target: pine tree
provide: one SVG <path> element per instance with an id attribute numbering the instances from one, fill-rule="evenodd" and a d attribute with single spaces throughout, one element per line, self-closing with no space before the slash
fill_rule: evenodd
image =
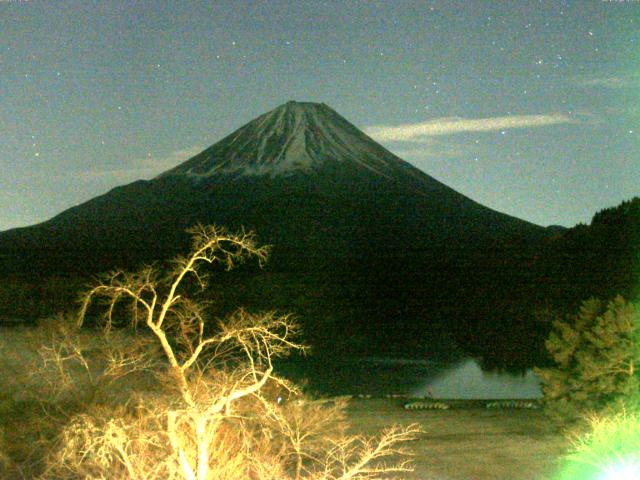
<path id="1" fill-rule="evenodd" d="M 546 413 L 555 423 L 563 425 L 575 424 L 591 413 L 600 414 L 626 406 L 638 400 L 640 381 L 638 370 L 640 363 L 640 330 L 638 326 L 640 309 L 618 296 L 607 304 L 601 300 L 593 298 L 584 302 L 576 315 L 570 315 L 554 320 L 552 331 L 545 345 L 556 366 L 535 370 L 542 381 Z"/>

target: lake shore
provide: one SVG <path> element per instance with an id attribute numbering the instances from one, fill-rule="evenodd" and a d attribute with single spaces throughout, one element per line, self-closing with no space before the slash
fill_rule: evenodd
<path id="1" fill-rule="evenodd" d="M 400 478 L 413 480 L 551 480 L 557 467 L 557 460 L 568 448 L 568 441 L 559 434 L 549 432 L 543 410 L 532 408 L 487 408 L 487 401 L 447 400 L 451 408 L 444 410 L 408 410 L 403 407 L 407 402 L 420 400 L 397 396 L 393 397 L 350 398 L 346 412 L 352 432 L 371 436 L 379 434 L 383 429 L 395 424 L 402 425 L 418 423 L 424 432 L 408 445 L 414 454 L 415 471 Z M 34 330 L 25 328 L 7 328 L 0 331 L 0 378 L 9 407 L 24 396 L 24 390 L 37 391 L 39 385 L 31 380 L 24 367 L 38 356 L 34 347 L 41 345 L 44 337 L 29 338 L 26 334 Z M 389 372 L 391 378 L 397 378 L 399 372 Z M 16 417 L 10 412 L 5 412 L 11 418 Z M 11 428 L 11 432 L 20 430 Z"/>

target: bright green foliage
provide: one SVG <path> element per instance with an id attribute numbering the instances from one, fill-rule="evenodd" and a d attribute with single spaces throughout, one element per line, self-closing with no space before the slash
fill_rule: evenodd
<path id="1" fill-rule="evenodd" d="M 593 417 L 589 420 L 590 432 L 574 439 L 571 451 L 565 458 L 560 472 L 556 480 L 637 480 L 640 476 L 640 415 L 632 413 L 621 412 L 612 416 Z"/>
<path id="2" fill-rule="evenodd" d="M 637 307 L 619 296 L 607 304 L 597 298 L 584 301 L 578 314 L 555 320 L 552 331 L 545 344 L 548 351 L 555 363 L 554 367 L 535 370 L 542 381 L 546 412 L 553 421 L 562 425 L 570 425 L 582 420 L 590 413 L 604 413 L 615 410 L 624 405 L 628 406 L 638 398 L 640 382 L 638 370 L 640 363 L 640 333 Z"/>
<path id="3" fill-rule="evenodd" d="M 2 473 L 6 467 L 7 469 L 11 463 L 11 459 L 6 452 L 6 443 L 4 431 L 3 427 L 0 424 L 0 473 Z"/>

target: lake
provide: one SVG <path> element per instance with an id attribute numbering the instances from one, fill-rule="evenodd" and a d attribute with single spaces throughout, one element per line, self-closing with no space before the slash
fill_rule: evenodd
<path id="1" fill-rule="evenodd" d="M 311 358 L 282 361 L 276 365 L 277 372 L 299 383 L 304 383 L 309 391 L 322 395 L 402 395 L 412 397 L 429 397 L 447 399 L 497 399 L 501 398 L 524 399 L 542 398 L 540 381 L 531 370 L 518 374 L 502 372 L 484 372 L 474 358 L 463 358 L 455 361 L 443 362 L 424 360 L 377 358 L 362 358 L 356 359 L 311 357 Z"/>
<path id="2" fill-rule="evenodd" d="M 475 359 L 466 356 L 444 359 L 440 357 L 428 359 L 368 358 L 350 358 L 311 356 L 311 357 L 280 360 L 276 364 L 276 372 L 305 386 L 309 392 L 325 396 L 346 395 L 370 395 L 374 396 L 397 395 L 412 397 L 429 397 L 445 399 L 497 399 L 501 398 L 524 399 L 542 398 L 542 394 L 539 380 L 530 370 L 522 374 L 484 372 Z M 36 353 L 32 351 L 33 344 L 25 345 L 27 329 L 13 327 L 0 329 L 0 351 L 11 349 L 12 354 L 1 356 L 0 367 L 5 364 L 5 371 L 15 371 Z"/>

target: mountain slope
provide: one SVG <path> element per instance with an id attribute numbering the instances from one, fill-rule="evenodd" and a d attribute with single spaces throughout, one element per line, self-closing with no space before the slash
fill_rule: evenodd
<path id="1" fill-rule="evenodd" d="M 314 244 L 351 252 L 356 245 L 390 250 L 476 243 L 514 236 L 534 237 L 545 236 L 544 229 L 489 209 L 452 190 L 389 152 L 324 104 L 289 102 L 257 118 L 189 160 L 149 181 L 139 181 L 116 189 L 70 209 L 40 225 L 0 233 L 0 250 L 13 252 L 39 249 L 54 250 L 62 256 L 84 251 L 87 264 L 94 257 L 105 257 L 105 265 L 111 256 L 149 261 L 155 255 L 174 251 L 183 229 L 197 221 L 219 223 L 256 229 L 263 238 L 281 250 L 292 249 L 312 253 Z"/>
<path id="2" fill-rule="evenodd" d="M 272 177 L 303 172 L 308 173 L 327 163 L 352 163 L 384 176 L 392 176 L 398 165 L 397 157 L 378 145 L 325 104 L 289 102 L 255 119 L 211 147 L 179 166 L 161 175 L 160 177 L 183 174 L 198 178 L 209 177 L 217 174 L 251 176 L 267 175 Z"/>
<path id="3" fill-rule="evenodd" d="M 324 343 L 344 343 L 346 349 L 395 345 L 422 344 L 428 325 L 434 338 L 456 331 L 456 335 L 471 335 L 473 326 L 487 321 L 487 314 L 524 281 L 521 257 L 529 255 L 529 246 L 548 235 L 546 229 L 484 207 L 441 183 L 389 152 L 324 104 L 290 102 L 260 116 L 186 162 L 152 179 L 125 185 L 68 210 L 39 225 L 0 233 L 0 253 L 4 254 L 5 270 L 95 272 L 118 266 L 128 267 L 172 256 L 189 248 L 184 229 L 197 222 L 221 224 L 233 229 L 244 227 L 256 231 L 262 241 L 273 245 L 273 256 L 261 280 L 246 276 L 226 277 L 227 285 L 218 285 L 228 300 L 238 293 L 259 289 L 265 299 L 237 297 L 241 304 L 295 311 L 314 325 L 313 335 L 322 335 Z"/>

